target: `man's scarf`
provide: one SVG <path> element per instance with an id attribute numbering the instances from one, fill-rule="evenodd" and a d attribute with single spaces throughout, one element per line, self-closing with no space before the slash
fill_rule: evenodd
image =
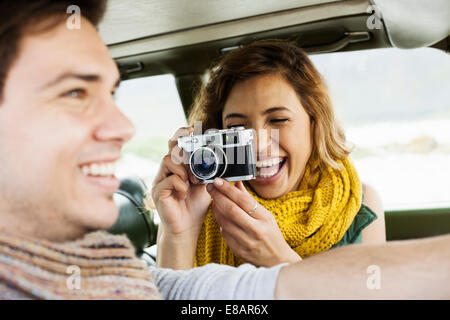
<path id="1" fill-rule="evenodd" d="M 128 239 L 123 236 L 114 236 L 104 232 L 97 232 L 88 234 L 81 240 L 63 243 L 59 243 L 24 237 L 13 236 L 0 231 L 0 299 L 160 299 L 161 297 L 144 262 L 136 258 L 133 247 Z"/>

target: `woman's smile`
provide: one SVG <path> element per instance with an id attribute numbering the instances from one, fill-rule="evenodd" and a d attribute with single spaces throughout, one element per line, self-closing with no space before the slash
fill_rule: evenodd
<path id="1" fill-rule="evenodd" d="M 271 158 L 263 160 L 257 161 L 256 168 L 257 166 L 257 176 L 255 182 L 263 184 L 269 184 L 275 182 L 282 174 L 286 166 L 287 161 L 287 157 L 274 157 L 276 158 Z"/>

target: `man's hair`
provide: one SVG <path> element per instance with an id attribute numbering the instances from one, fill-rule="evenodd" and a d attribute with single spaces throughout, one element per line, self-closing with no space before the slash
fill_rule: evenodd
<path id="1" fill-rule="evenodd" d="M 77 5 L 80 9 L 80 14 L 88 20 L 95 26 L 100 22 L 105 12 L 107 0 L 86 0 L 82 1 L 58 0 L 2 0 L 0 3 L 0 102 L 2 101 L 3 95 L 3 90 L 8 72 L 19 53 L 20 41 L 25 34 L 30 32 L 37 33 L 44 32 L 55 27 L 69 17 L 67 10 L 70 5 Z"/>

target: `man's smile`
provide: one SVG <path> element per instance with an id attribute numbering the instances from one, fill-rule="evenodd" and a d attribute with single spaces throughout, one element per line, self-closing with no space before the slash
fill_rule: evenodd
<path id="1" fill-rule="evenodd" d="M 84 177 L 86 177 L 88 182 L 108 192 L 114 193 L 120 186 L 120 182 L 115 175 L 116 167 L 116 161 L 110 161 L 108 162 L 95 162 L 79 166 L 79 169 Z"/>

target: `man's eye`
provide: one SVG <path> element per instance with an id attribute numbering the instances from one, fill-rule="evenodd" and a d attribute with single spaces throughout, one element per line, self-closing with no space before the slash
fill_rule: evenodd
<path id="1" fill-rule="evenodd" d="M 79 89 L 74 89 L 67 92 L 62 95 L 64 97 L 79 99 L 82 99 L 86 97 L 87 95 L 87 93 L 85 89 L 77 88 Z"/>

